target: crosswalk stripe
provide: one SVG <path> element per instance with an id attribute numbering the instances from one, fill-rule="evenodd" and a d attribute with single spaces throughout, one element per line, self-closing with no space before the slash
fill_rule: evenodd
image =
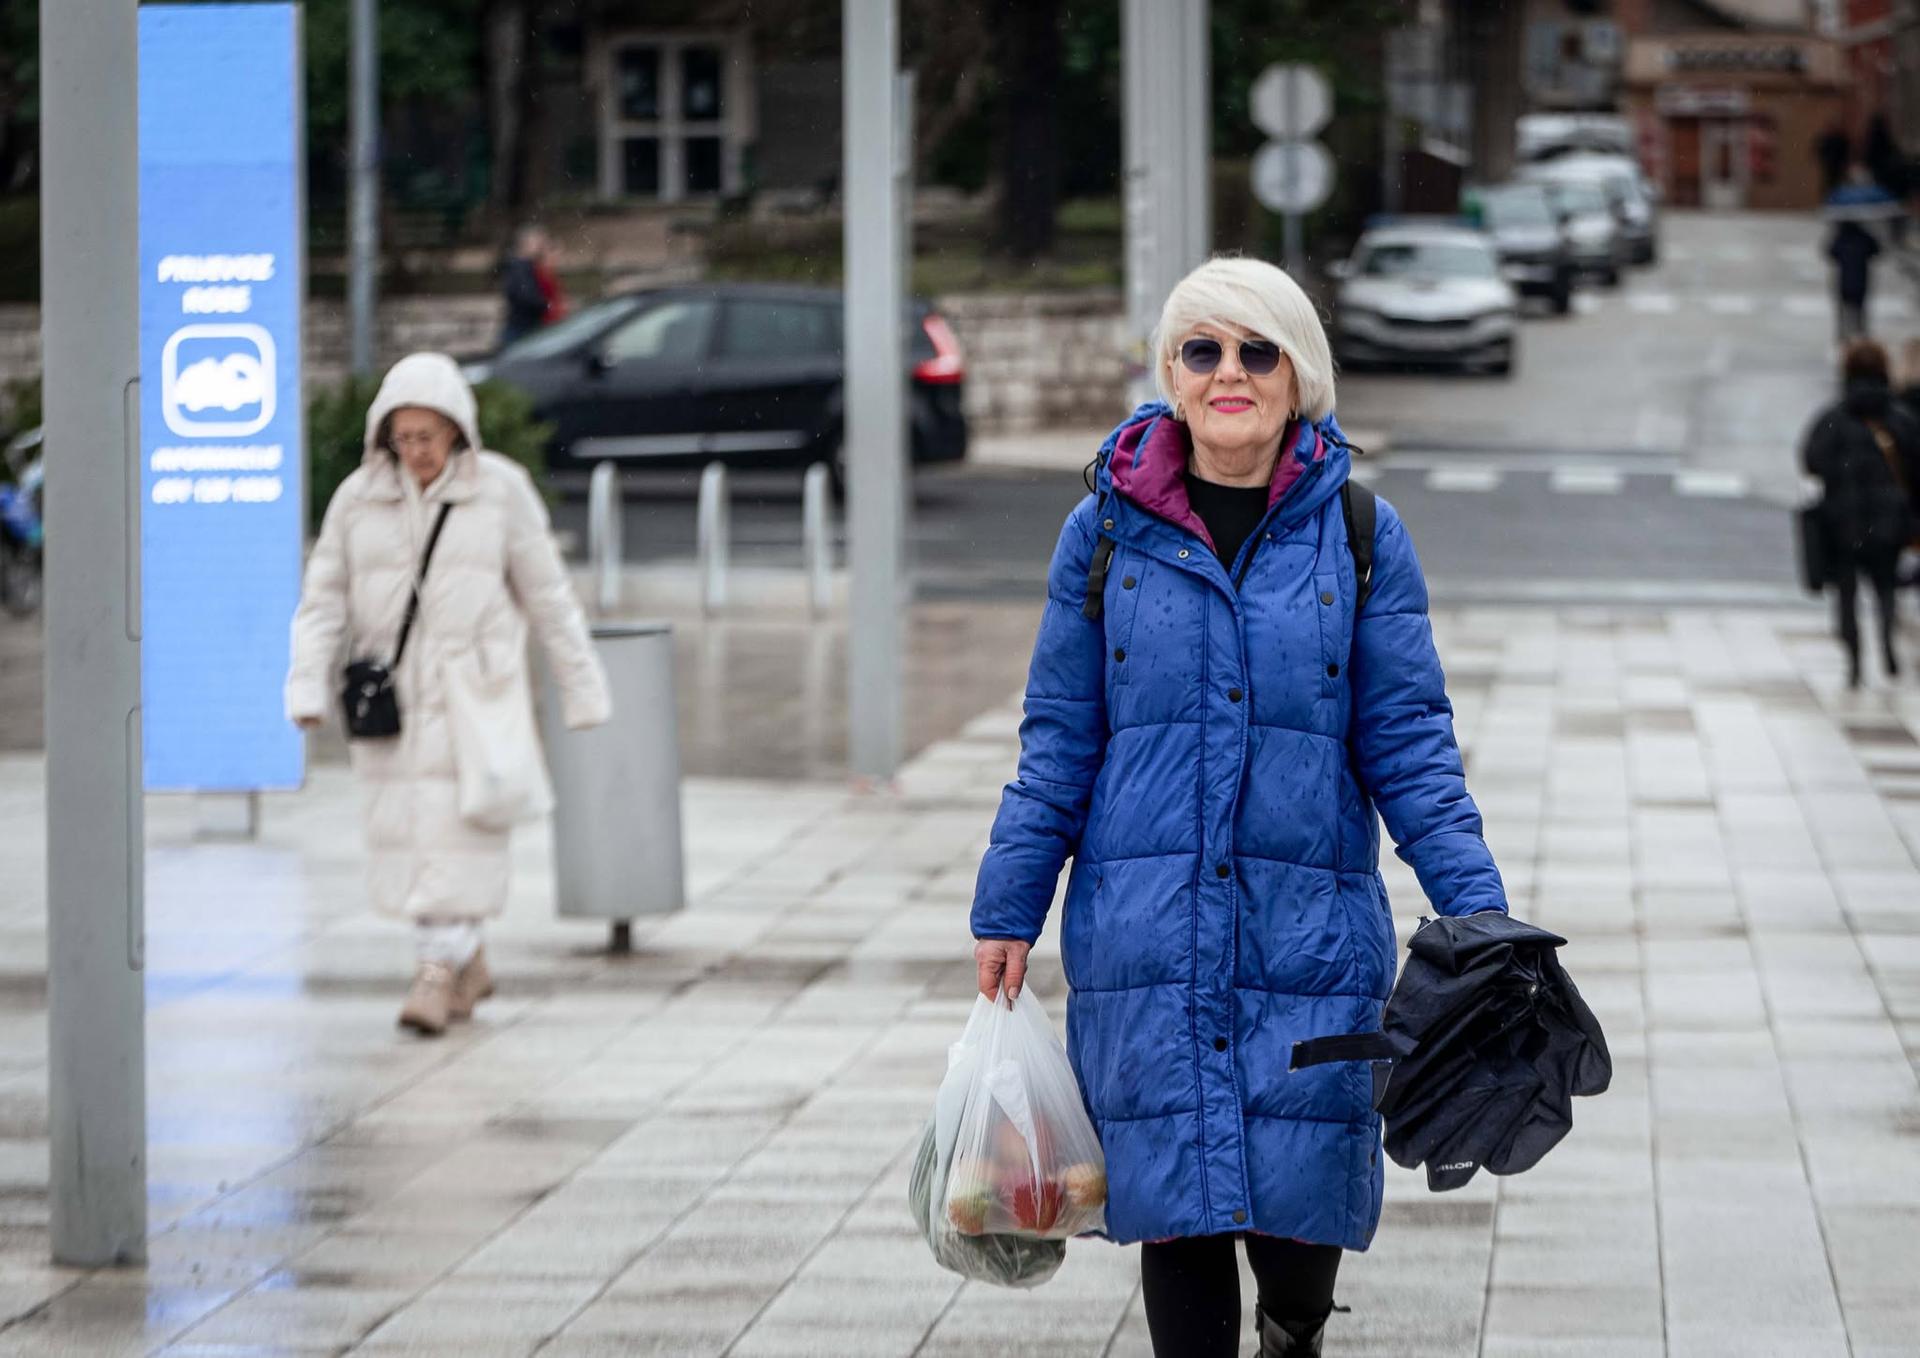
<path id="1" fill-rule="evenodd" d="M 1580 494 L 1615 494 L 1624 487 L 1624 474 L 1612 470 L 1563 467 L 1554 469 L 1551 474 L 1551 485 L 1556 492 Z"/>
<path id="2" fill-rule="evenodd" d="M 1736 473 L 1709 471 L 1682 471 L 1674 474 L 1673 483 L 1675 492 L 1680 495 L 1703 498 L 1738 498 L 1746 495 L 1748 482 L 1746 477 Z"/>
<path id="3" fill-rule="evenodd" d="M 1710 296 L 1707 300 L 1707 306 L 1710 311 L 1723 315 L 1742 315 L 1751 314 L 1758 309 L 1756 300 L 1749 296 L 1738 294 Z"/>
<path id="4" fill-rule="evenodd" d="M 1811 294 L 1789 294 L 1783 300 L 1782 307 L 1787 315 L 1805 318 L 1825 317 L 1831 311 L 1831 305 L 1825 295 Z"/>
<path id="5" fill-rule="evenodd" d="M 1491 491 L 1499 485 L 1502 475 L 1497 469 L 1462 467 L 1434 470 L 1428 473 L 1425 484 L 1428 490 L 1438 492 L 1482 493 Z"/>
<path id="6" fill-rule="evenodd" d="M 1593 315 L 1602 309 L 1602 300 L 1598 297 L 1589 292 L 1579 292 L 1574 295 L 1572 302 L 1574 313 L 1582 315 Z"/>
<path id="7" fill-rule="evenodd" d="M 1678 310 L 1678 301 L 1672 294 L 1666 293 L 1629 294 L 1626 300 L 1629 308 L 1636 312 L 1651 314 L 1672 314 Z"/>

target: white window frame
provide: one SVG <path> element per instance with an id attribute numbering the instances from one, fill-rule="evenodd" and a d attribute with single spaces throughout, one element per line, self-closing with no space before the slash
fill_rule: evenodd
<path id="1" fill-rule="evenodd" d="M 754 116 L 750 49 L 744 33 L 716 30 L 632 31 L 611 32 L 602 44 L 598 61 L 600 90 L 600 190 L 602 199 L 670 203 L 706 200 L 741 190 L 743 151 L 752 134 Z M 654 48 L 660 55 L 660 117 L 649 122 L 625 119 L 620 108 L 619 66 L 621 53 L 632 48 Z M 687 48 L 713 48 L 721 54 L 722 116 L 711 123 L 684 118 L 682 95 L 682 55 Z M 660 146 L 660 193 L 652 199 L 627 194 L 624 182 L 624 142 L 631 137 L 656 137 Z M 719 194 L 691 194 L 685 188 L 685 151 L 688 138 L 718 136 L 721 141 L 721 185 Z"/>

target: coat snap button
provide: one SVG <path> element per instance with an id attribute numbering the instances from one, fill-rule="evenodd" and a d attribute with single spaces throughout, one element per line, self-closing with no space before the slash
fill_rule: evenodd
<path id="1" fill-rule="evenodd" d="M 1228 1047 L 1228 1042 L 1226 1038 L 1222 1037 L 1215 1037 L 1213 1045 L 1216 1052 L 1225 1052 Z"/>
<path id="2" fill-rule="evenodd" d="M 1129 576 L 1123 579 L 1122 584 L 1123 589 L 1132 590 L 1136 585 L 1136 578 Z"/>
<path id="3" fill-rule="evenodd" d="M 1228 878 L 1231 874 L 1231 866 L 1225 863 L 1216 866 L 1216 873 L 1217 877 L 1223 879 Z"/>
<path id="4" fill-rule="evenodd" d="M 1178 552 L 1178 558 L 1184 560 L 1189 558 L 1190 554 L 1189 549 L 1180 549 Z"/>
<path id="5" fill-rule="evenodd" d="M 1242 691 L 1237 688 L 1229 690 L 1227 695 L 1230 701 L 1236 703 L 1240 702 L 1243 697 Z"/>
<path id="6" fill-rule="evenodd" d="M 1114 520 L 1110 518 L 1103 520 L 1103 527 L 1108 530 L 1114 529 Z"/>
<path id="7" fill-rule="evenodd" d="M 1126 658 L 1126 651 L 1122 648 L 1116 648 L 1113 654 L 1115 662 L 1123 662 Z"/>
<path id="8" fill-rule="evenodd" d="M 1243 1209 L 1239 1209 L 1234 1211 L 1232 1218 L 1235 1224 L 1244 1224 L 1247 1220 L 1247 1212 Z"/>
<path id="9" fill-rule="evenodd" d="M 1331 605 L 1334 601 L 1335 596 L 1330 592 L 1322 592 L 1320 595 L 1320 602 L 1324 605 Z"/>
<path id="10" fill-rule="evenodd" d="M 1328 664 L 1326 672 L 1331 677 L 1337 677 L 1340 672 L 1340 667 L 1336 662 Z"/>

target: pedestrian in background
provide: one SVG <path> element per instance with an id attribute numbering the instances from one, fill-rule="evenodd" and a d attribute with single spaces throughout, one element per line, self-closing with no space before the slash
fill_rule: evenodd
<path id="1" fill-rule="evenodd" d="M 1262 1355 L 1318 1355 L 1342 1249 L 1365 1249 L 1379 1221 L 1384 1178 L 1368 1066 L 1355 1063 L 1288 1071 L 1295 1040 L 1377 1029 L 1397 970 L 1393 923 L 1378 865 L 1378 814 L 1440 914 L 1506 909 L 1506 895 L 1465 783 L 1417 557 L 1392 506 L 1372 501 L 1370 594 L 1362 605 L 1343 492 L 1351 464 L 1334 420 L 1333 361 L 1315 306 L 1287 274 L 1261 261 L 1219 258 L 1195 269 L 1167 298 L 1155 338 L 1155 377 L 1164 401 L 1144 405 L 1109 437 L 1097 462 L 1097 488 L 1068 517 L 1052 560 L 1026 695 L 1018 778 L 1006 788 L 979 873 L 971 921 L 981 993 L 1018 996 L 1066 858 L 1074 857 L 1061 923 L 1070 1055 L 1107 1160 L 1109 1238 L 1142 1244 L 1143 1297 L 1156 1355 L 1236 1355 L 1242 1322 L 1235 1240 L 1243 1243 L 1259 1287 L 1257 1317 Z"/>
<path id="2" fill-rule="evenodd" d="M 1826 212 L 1833 225 L 1826 252 L 1836 266 L 1837 324 L 1840 344 L 1868 336 L 1868 305 L 1873 261 L 1882 248 L 1872 226 L 1877 214 L 1884 214 L 1884 204 L 1890 202 L 1863 166 L 1852 166 L 1847 182 L 1826 199 Z"/>
<path id="3" fill-rule="evenodd" d="M 532 702 L 525 647 L 529 626 L 547 654 L 569 727 L 597 725 L 611 714 L 605 678 L 549 528 L 547 511 L 525 469 L 481 448 L 474 396 L 451 358 L 415 353 L 389 371 L 366 417 L 363 461 L 331 498 L 309 563 L 293 628 L 285 701 L 288 718 L 311 731 L 340 703 L 343 665 L 352 658 L 391 659 L 400 716 L 398 735 L 349 740 L 350 759 L 363 790 L 371 898 L 378 911 L 413 921 L 417 967 L 399 1022 L 424 1035 L 437 1035 L 493 992 L 480 926 L 506 905 L 510 832 L 463 820 L 446 689 L 449 666 L 476 661 L 507 684 L 510 701 Z"/>
<path id="4" fill-rule="evenodd" d="M 1849 688 L 1859 688 L 1862 673 L 1856 600 L 1859 578 L 1865 575 L 1874 592 L 1885 670 L 1890 678 L 1900 673 L 1893 634 L 1899 558 L 1913 536 L 1920 475 L 1920 426 L 1892 396 L 1887 351 L 1873 341 L 1855 341 L 1842 356 L 1842 399 L 1818 415 L 1803 441 L 1802 461 L 1805 471 L 1823 483 L 1820 507 L 1828 581 L 1835 591 L 1836 630 L 1847 655 Z"/>
<path id="5" fill-rule="evenodd" d="M 516 236 L 514 250 L 501 270 L 505 310 L 500 342 L 502 348 L 550 323 L 565 312 L 565 304 L 551 262 L 551 242 L 545 231 L 538 226 L 528 225 L 520 229 Z"/>

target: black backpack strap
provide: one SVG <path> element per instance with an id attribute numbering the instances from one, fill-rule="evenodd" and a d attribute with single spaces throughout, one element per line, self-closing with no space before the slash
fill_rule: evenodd
<path id="1" fill-rule="evenodd" d="M 449 501 L 442 504 L 427 541 L 419 569 L 414 581 L 390 669 L 397 671 L 406 647 L 418 609 L 420 588 L 424 580 L 438 541 L 453 504 Z"/>
<path id="2" fill-rule="evenodd" d="M 1105 583 L 1116 547 L 1115 539 L 1103 536 L 1098 541 L 1091 558 L 1086 585 L 1086 595 L 1082 611 L 1083 617 L 1090 620 L 1099 620 L 1103 613 Z"/>
<path id="3" fill-rule="evenodd" d="M 1349 479 L 1342 485 L 1340 494 L 1349 547 L 1354 563 L 1356 587 L 1355 610 L 1356 616 L 1370 598 L 1377 513 L 1376 497 L 1370 489 Z"/>

